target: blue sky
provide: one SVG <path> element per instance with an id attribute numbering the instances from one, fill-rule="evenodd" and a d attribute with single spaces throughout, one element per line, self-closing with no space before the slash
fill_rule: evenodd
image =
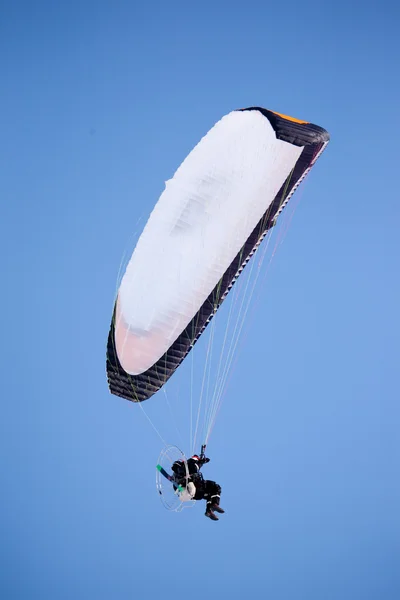
<path id="1" fill-rule="evenodd" d="M 0 458 L 0 595 L 4 600 L 170 598 L 186 593 L 193 600 L 205 597 L 348 600 L 396 600 L 400 595 L 399 373 L 399 212 L 397 184 L 399 124 L 398 44 L 399 7 L 393 2 L 249 4 L 236 3 L 23 2 L 1 3 L 0 48 L 2 59 L 1 130 L 1 240 L 3 261 L 1 361 L 3 376 Z M 162 445 L 137 406 L 109 395 L 105 377 L 105 347 L 119 267 L 169 177 L 198 140 L 222 116 L 234 108 L 259 105 L 317 123 L 331 132 L 331 143 L 302 188 L 286 237 L 274 256 L 209 446 L 211 461 L 204 474 L 222 483 L 225 513 L 217 524 L 203 518 L 203 505 L 177 514 L 164 511 L 154 488 L 155 464 Z M 171 379 L 169 398 L 179 409 L 188 388 L 188 370 Z M 157 396 L 145 406 L 156 420 L 159 401 Z"/>

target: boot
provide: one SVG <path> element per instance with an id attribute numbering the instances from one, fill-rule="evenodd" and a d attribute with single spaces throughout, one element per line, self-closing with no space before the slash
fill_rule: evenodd
<path id="1" fill-rule="evenodd" d="M 220 500 L 219 496 L 213 496 L 215 497 L 211 497 L 210 502 L 211 500 L 211 511 L 220 513 L 221 514 L 225 513 L 224 509 L 222 509 L 219 505 Z"/>
<path id="2" fill-rule="evenodd" d="M 211 503 L 207 502 L 206 513 L 205 511 L 205 516 L 211 519 L 212 520 L 217 521 L 219 520 L 217 516 L 214 513 L 212 509 Z"/>

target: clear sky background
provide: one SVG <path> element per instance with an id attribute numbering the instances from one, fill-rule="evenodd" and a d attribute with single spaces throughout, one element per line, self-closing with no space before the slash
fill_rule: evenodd
<path id="1" fill-rule="evenodd" d="M 95 1 L 0 3 L 1 119 L 0 171 L 2 283 L 2 410 L 0 422 L 0 597 L 4 600 L 99 600 L 205 598 L 296 600 L 397 600 L 400 596 L 399 285 L 399 108 L 400 10 L 397 2 L 291 2 L 281 3 Z M 204 518 L 204 504 L 178 514 L 165 511 L 154 489 L 155 465 L 162 445 L 138 406 L 109 394 L 105 376 L 105 348 L 120 263 L 174 170 L 208 129 L 231 109 L 259 105 L 317 123 L 330 131 L 332 141 L 304 185 L 287 234 L 274 258 L 209 446 L 211 461 L 204 473 L 222 484 L 225 513 L 217 524 Z M 170 404 L 182 402 L 188 388 L 188 371 L 176 372 L 169 389 Z M 157 396 L 147 403 L 153 419 L 163 398 Z"/>

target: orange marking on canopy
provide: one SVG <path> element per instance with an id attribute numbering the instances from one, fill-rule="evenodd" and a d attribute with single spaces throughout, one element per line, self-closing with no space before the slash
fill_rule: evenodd
<path id="1" fill-rule="evenodd" d="M 297 123 L 301 124 L 305 124 L 309 123 L 309 122 L 302 120 L 286 115 L 279 113 L 275 111 L 270 111 L 277 115 L 286 120 Z"/>

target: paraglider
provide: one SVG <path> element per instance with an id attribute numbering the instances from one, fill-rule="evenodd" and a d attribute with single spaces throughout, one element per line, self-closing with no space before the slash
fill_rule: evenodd
<path id="1" fill-rule="evenodd" d="M 174 473 L 173 482 L 175 487 L 181 486 L 182 490 L 185 488 L 191 499 L 196 500 L 206 500 L 206 507 L 205 516 L 217 522 L 218 518 L 214 512 L 222 514 L 226 511 L 220 506 L 221 486 L 214 481 L 210 480 L 205 480 L 200 470 L 204 464 L 207 464 L 211 460 L 204 455 L 205 447 L 203 444 L 200 456 L 194 455 L 188 459 L 186 465 L 184 460 L 177 460 L 173 463 L 171 468 Z M 186 472 L 187 467 L 188 475 Z"/>
<path id="2" fill-rule="evenodd" d="M 143 402 L 159 391 L 181 365 L 209 324 L 266 235 L 276 223 L 279 215 L 329 142 L 329 134 L 319 126 L 259 107 L 234 110 L 225 116 L 206 134 L 189 154 L 166 185 L 143 230 L 121 281 L 114 307 L 107 347 L 107 376 L 110 393 L 134 402 Z M 188 484 L 196 484 L 189 466 L 200 468 L 205 462 L 182 458 L 187 471 L 184 489 L 174 489 L 173 494 L 186 492 L 186 501 L 195 499 L 198 492 L 191 496 Z M 166 468 L 159 464 L 157 489 L 163 497 L 163 471 L 173 477 Z"/>

